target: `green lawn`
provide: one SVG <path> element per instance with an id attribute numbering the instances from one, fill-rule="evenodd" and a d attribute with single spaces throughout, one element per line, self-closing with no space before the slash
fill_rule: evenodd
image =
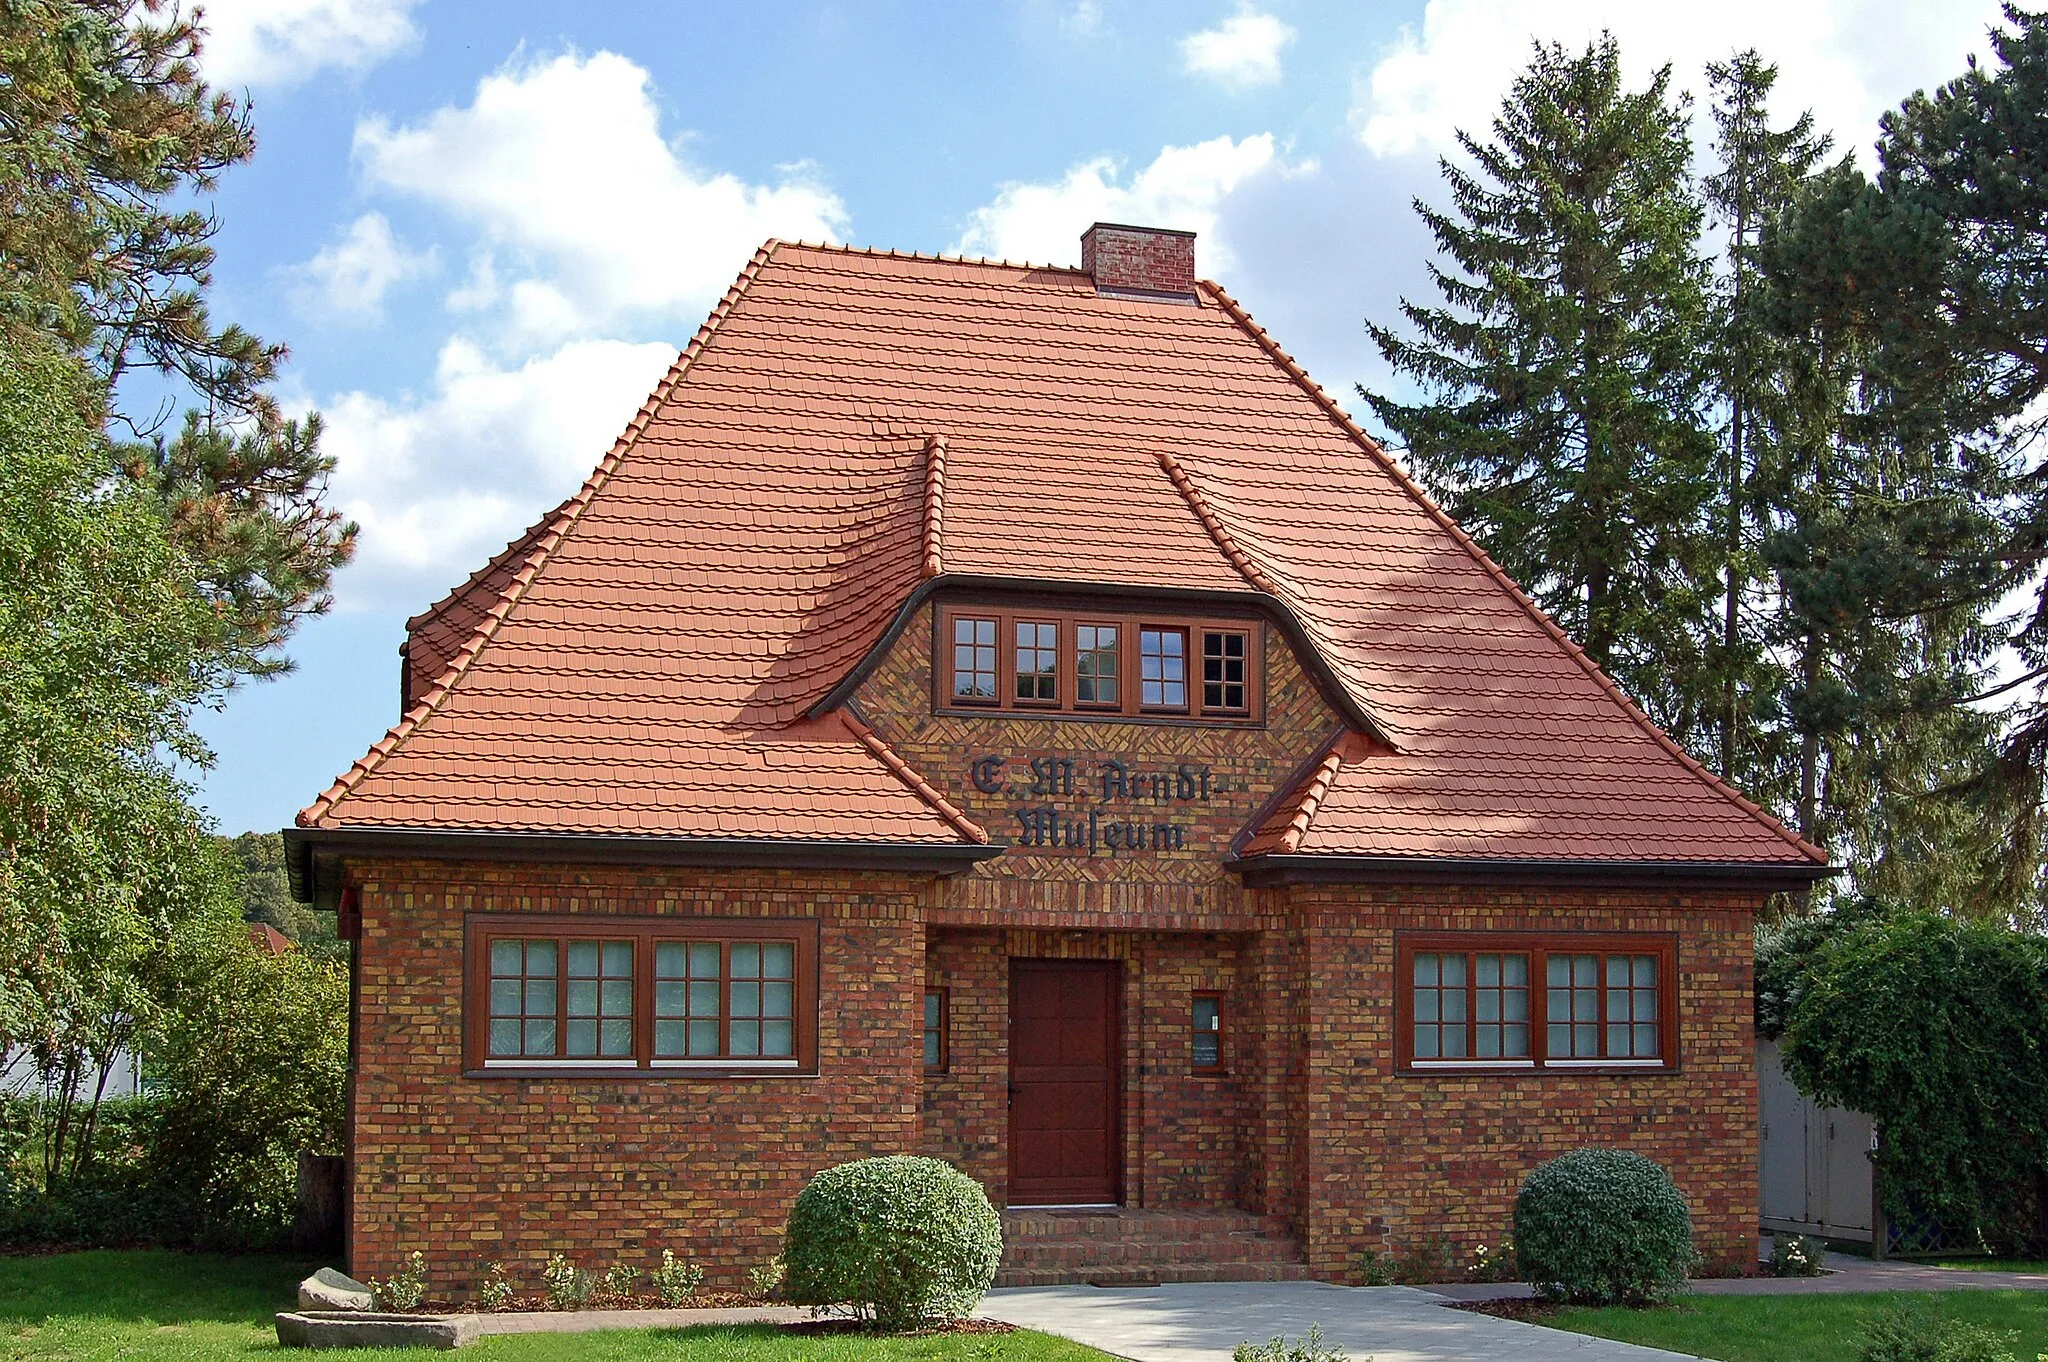
<path id="1" fill-rule="evenodd" d="M 2048 1349 L 2048 1292 L 1970 1290 L 1927 1294 L 1886 1293 L 1874 1294 L 1729 1297 L 1691 1297 L 1679 1305 L 1651 1310 L 1568 1307 L 1546 1322 L 1560 1328 L 1730 1362 L 1854 1362 L 1868 1320 L 1904 1301 L 1930 1303 L 1944 1315 L 1965 1319 L 1994 1329 L 2018 1331 L 2017 1355 L 2029 1361 Z"/>
<path id="2" fill-rule="evenodd" d="M 106 1359 L 124 1362 L 209 1362 L 278 1352 L 271 1315 L 292 1303 L 295 1284 L 312 1265 L 267 1257 L 237 1258 L 152 1252 L 92 1252 L 0 1260 L 0 1359 L 66 1362 Z M 965 1359 L 982 1362 L 1102 1362 L 1106 1354 L 1029 1332 L 899 1340 L 852 1337 L 788 1337 L 771 1328 L 723 1328 L 490 1338 L 456 1354 L 480 1362 L 639 1362 L 643 1358 L 715 1362 L 855 1362 L 859 1359 Z M 426 1355 L 414 1351 L 363 1350 L 289 1355 L 344 1359 L 418 1359 Z"/>

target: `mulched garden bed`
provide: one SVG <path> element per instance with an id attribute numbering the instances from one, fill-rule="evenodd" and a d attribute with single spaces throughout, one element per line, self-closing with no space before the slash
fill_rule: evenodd
<path id="1" fill-rule="evenodd" d="M 1017 1326 L 999 1321 L 980 1319 L 961 1319 L 947 1322 L 923 1329 L 890 1336 L 913 1338 L 947 1335 L 1007 1334 L 1016 1331 Z M 829 1318 L 785 1323 L 778 1326 L 782 1332 L 809 1335 L 837 1335 L 870 1333 L 872 1327 L 858 1320 Z"/>
<path id="2" fill-rule="evenodd" d="M 1534 1298 L 1500 1298 L 1488 1300 L 1452 1302 L 1450 1308 L 1523 1322 L 1540 1323 L 1548 1321 L 1558 1313 L 1559 1305 Z"/>

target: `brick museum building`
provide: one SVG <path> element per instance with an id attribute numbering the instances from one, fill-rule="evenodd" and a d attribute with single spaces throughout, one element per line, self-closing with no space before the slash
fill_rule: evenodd
<path id="1" fill-rule="evenodd" d="M 526 1274 L 559 1250 L 593 1267 L 677 1248 L 726 1285 L 774 1253 L 793 1197 L 821 1167 L 877 1153 L 929 1153 L 976 1177 L 1006 1214 L 1010 1281 L 1350 1275 L 1360 1251 L 1500 1242 L 1521 1179 L 1543 1158 L 1588 1144 L 1635 1148 L 1673 1171 L 1709 1261 L 1753 1261 L 1758 1213 L 1751 922 L 1766 898 L 1826 874 L 1825 857 L 1719 781 L 1659 731 L 1222 289 L 1196 278 L 1191 234 L 1097 224 L 1076 270 L 770 242 L 759 251 L 580 490 L 411 624 L 400 662 L 401 719 L 287 831 L 296 891 L 339 912 L 354 953 L 348 1158 L 350 1266 L 381 1276 L 418 1248 L 440 1272 L 495 1258 Z"/>

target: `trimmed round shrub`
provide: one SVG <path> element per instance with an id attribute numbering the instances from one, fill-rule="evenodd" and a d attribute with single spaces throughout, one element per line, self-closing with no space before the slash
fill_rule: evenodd
<path id="1" fill-rule="evenodd" d="M 1696 1261 L 1687 1206 L 1668 1173 L 1652 1160 L 1629 1151 L 1593 1148 L 1568 1153 L 1538 1166 L 1525 1181 L 1514 1207 L 1514 1239 L 1522 1276 L 1546 1299 L 1598 1304 L 1659 1302 L 1682 1288 Z"/>
<path id="2" fill-rule="evenodd" d="M 844 1307 L 884 1330 L 906 1330 L 933 1320 L 966 1317 L 992 1284 L 1001 1254 L 1000 1220 L 980 1184 L 945 1163 L 931 1158 L 898 1155 L 860 1160 L 818 1172 L 798 1197 L 786 1224 L 784 1297 L 795 1304 Z"/>

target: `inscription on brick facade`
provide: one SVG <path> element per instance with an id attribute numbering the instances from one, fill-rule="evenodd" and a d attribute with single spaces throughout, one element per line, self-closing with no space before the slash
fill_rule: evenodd
<path id="1" fill-rule="evenodd" d="M 1174 811 L 1208 803 L 1223 787 L 1210 766 L 1185 763 L 1149 769 L 1110 757 L 1084 758 L 1057 754 L 1015 758 L 1000 754 L 979 754 L 968 760 L 968 779 L 983 794 L 1008 797 L 1017 826 L 1012 846 L 1040 849 L 1068 849 L 1091 856 L 1186 850 L 1189 823 L 1173 818 Z"/>

